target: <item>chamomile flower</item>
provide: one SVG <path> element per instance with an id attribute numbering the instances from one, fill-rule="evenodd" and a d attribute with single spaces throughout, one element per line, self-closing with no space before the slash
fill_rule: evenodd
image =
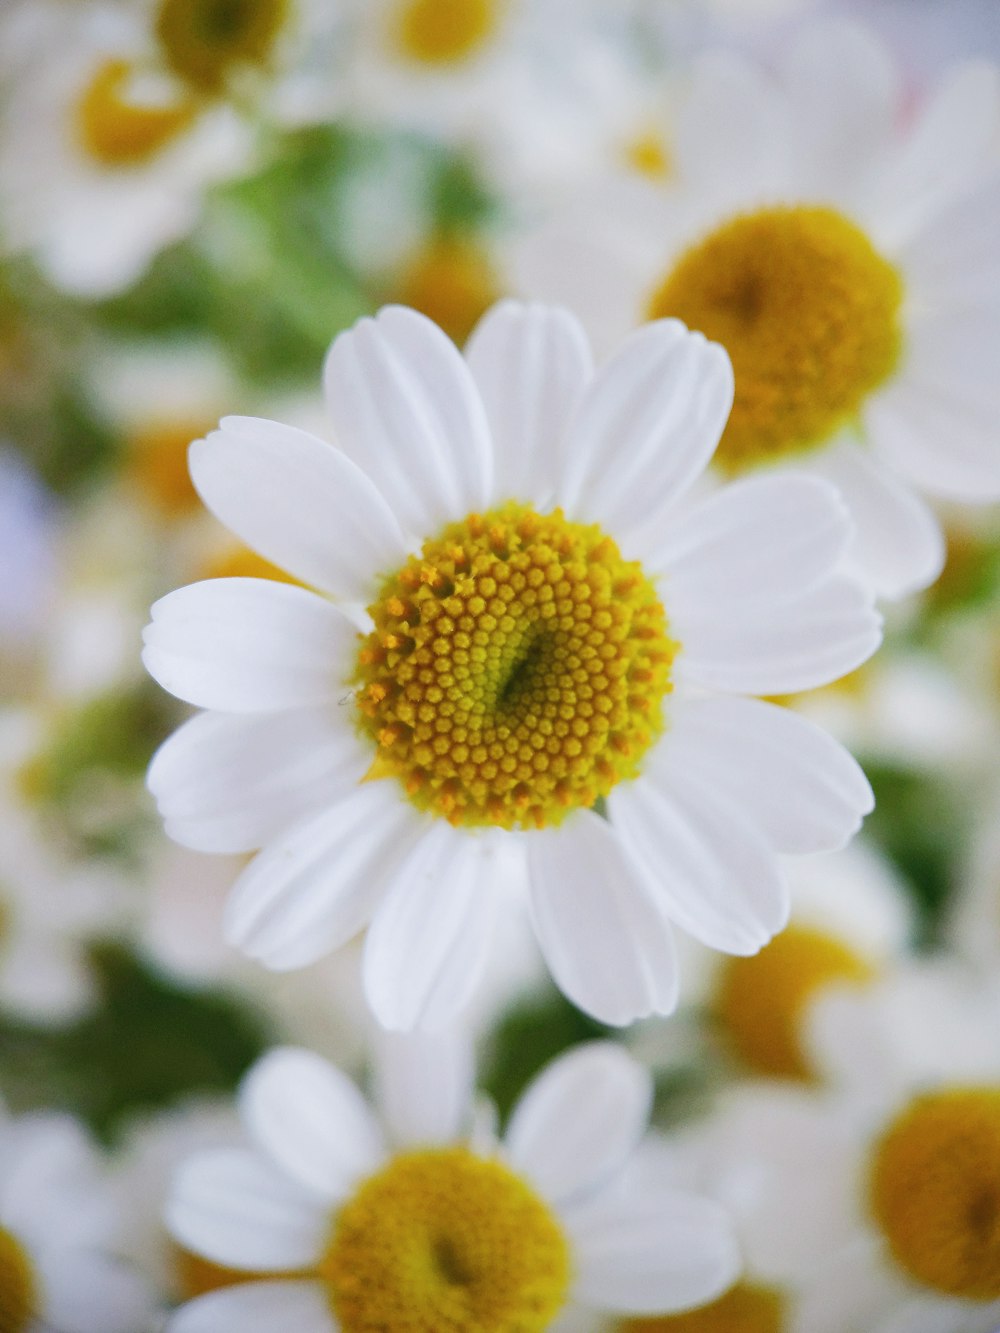
<path id="1" fill-rule="evenodd" d="M 861 28 L 838 24 L 812 27 L 793 45 L 774 79 L 732 54 L 709 54 L 695 67 L 671 132 L 673 172 L 670 180 L 608 191 L 591 208 L 565 207 L 523 243 L 517 261 L 522 287 L 534 296 L 565 300 L 607 340 L 641 321 L 674 315 L 727 346 L 736 370 L 736 404 L 714 461 L 730 477 L 766 466 L 808 467 L 835 481 L 859 527 L 854 556 L 887 598 L 930 584 L 941 570 L 944 548 L 939 523 L 918 492 L 973 503 L 998 497 L 1000 484 L 994 422 L 1000 401 L 994 368 L 1000 333 L 1000 244 L 995 223 L 1000 187 L 1000 98 L 996 68 L 973 61 L 950 70 L 912 118 L 905 122 L 898 76 L 883 48 Z"/>
<path id="2" fill-rule="evenodd" d="M 336 445 L 273 422 L 233 417 L 191 450 L 192 477 L 207 506 L 252 548 L 296 574 L 309 588 L 252 579 L 215 579 L 175 591 L 154 606 L 143 659 L 157 681 L 202 709 L 155 756 L 148 778 L 171 837 L 205 852 L 263 851 L 235 884 L 226 922 L 230 941 L 273 969 L 303 967 L 368 926 L 363 967 L 368 999 L 383 1026 L 444 1025 L 472 995 L 509 895 L 528 894 L 540 948 L 557 983 L 577 1005 L 613 1024 L 673 1008 L 677 995 L 674 925 L 724 952 L 753 953 L 785 924 L 789 903 L 777 853 L 830 849 L 847 841 L 872 803 L 869 786 L 851 757 L 823 733 L 783 708 L 743 696 L 809 687 L 842 674 L 874 651 L 881 631 L 867 590 L 839 569 L 852 531 L 834 489 L 814 477 L 754 478 L 686 507 L 681 501 L 711 456 L 728 411 L 733 384 L 726 354 L 674 321 L 650 323 L 595 374 L 581 328 L 564 310 L 500 304 L 474 333 L 465 361 L 438 328 L 414 312 L 392 306 L 335 339 L 327 360 L 326 389 Z"/>
<path id="3" fill-rule="evenodd" d="M 305 1050 L 284 1047 L 268 1054 L 249 1072 L 240 1093 L 242 1115 L 252 1146 L 196 1156 L 179 1171 L 165 1217 L 177 1242 L 217 1264 L 272 1278 L 213 1293 L 184 1307 L 170 1323 L 171 1333 L 228 1333 L 251 1319 L 259 1333 L 356 1333 L 371 1329 L 488 1329 L 509 1333 L 556 1328 L 575 1308 L 642 1313 L 683 1309 L 712 1298 L 735 1279 L 740 1261 L 724 1212 L 698 1196 L 670 1189 L 651 1189 L 629 1168 L 648 1121 L 652 1088 L 648 1074 L 617 1045 L 601 1042 L 576 1047 L 545 1068 L 521 1097 L 501 1143 L 473 1123 L 469 1050 L 456 1040 L 410 1036 L 386 1039 L 377 1071 L 380 1119 L 341 1072 Z"/>

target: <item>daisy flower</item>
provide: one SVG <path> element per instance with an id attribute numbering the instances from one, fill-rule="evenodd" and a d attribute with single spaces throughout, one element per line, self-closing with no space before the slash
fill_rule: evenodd
<path id="1" fill-rule="evenodd" d="M 178 1243 L 218 1264 L 271 1278 L 230 1288 L 189 1303 L 171 1322 L 171 1333 L 227 1333 L 252 1322 L 257 1333 L 348 1333 L 371 1329 L 490 1329 L 520 1333 L 575 1326 L 561 1322 L 589 1309 L 639 1313 L 683 1309 L 711 1299 L 735 1279 L 740 1261 L 724 1212 L 700 1197 L 665 1188 L 651 1191 L 629 1166 L 645 1130 L 653 1095 L 650 1076 L 619 1046 L 601 1041 L 577 1046 L 542 1070 L 517 1104 L 501 1143 L 474 1121 L 468 1048 L 457 1040 L 411 1036 L 385 1039 L 377 1072 L 380 1119 L 341 1072 L 308 1051 L 292 1048 L 273 1050 L 250 1071 L 240 1091 L 240 1108 L 252 1146 L 196 1156 L 179 1171 L 165 1216 Z"/>
<path id="2" fill-rule="evenodd" d="M 1000 339 L 1000 234 L 995 224 L 1000 194 L 1000 87 L 995 67 L 976 60 L 951 69 L 913 115 L 905 116 L 899 77 L 884 49 L 862 29 L 841 23 L 811 27 L 792 45 L 773 79 L 733 53 L 710 53 L 695 67 L 671 128 L 673 178 L 606 191 L 589 206 L 567 205 L 521 242 L 514 262 L 524 291 L 571 305 L 605 341 L 642 321 L 673 315 L 726 345 L 736 370 L 735 406 L 715 461 L 727 476 L 791 463 L 826 475 L 841 489 L 859 528 L 854 557 L 887 598 L 933 583 L 943 564 L 940 524 L 918 492 L 969 503 L 1000 497 L 1000 459 L 994 443 L 1000 399 L 994 359 Z"/>
<path id="3" fill-rule="evenodd" d="M 365 990 L 379 1022 L 391 1028 L 445 1025 L 472 995 L 507 895 L 527 893 L 541 950 L 557 983 L 578 1006 L 615 1025 L 675 1006 L 674 924 L 725 952 L 753 953 L 785 924 L 789 902 L 776 853 L 830 849 L 847 841 L 872 803 L 869 786 L 853 760 L 831 738 L 785 709 L 744 696 L 812 687 L 852 668 L 878 646 L 881 625 L 866 589 L 839 568 L 852 530 L 834 489 L 814 477 L 753 478 L 686 507 L 681 500 L 710 459 L 730 406 L 733 374 L 725 353 L 673 320 L 648 324 L 595 374 L 582 330 L 567 311 L 512 303 L 496 306 L 474 333 L 465 359 L 436 327 L 415 312 L 391 306 L 335 339 L 324 376 L 336 444 L 262 419 L 230 418 L 191 450 L 192 478 L 209 508 L 253 549 L 297 575 L 308 588 L 252 579 L 205 580 L 154 604 L 143 661 L 164 688 L 201 708 L 155 755 L 148 779 L 172 838 L 215 853 L 264 849 L 236 883 L 226 919 L 229 941 L 274 969 L 301 967 L 366 927 Z"/>

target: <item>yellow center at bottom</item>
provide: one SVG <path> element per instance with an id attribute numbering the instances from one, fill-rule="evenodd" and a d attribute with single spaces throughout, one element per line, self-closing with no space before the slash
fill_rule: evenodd
<path id="1" fill-rule="evenodd" d="M 786 1327 L 784 1298 L 776 1289 L 747 1283 L 739 1283 L 714 1302 L 694 1310 L 674 1315 L 636 1318 L 622 1321 L 619 1327 L 620 1333 L 783 1333 Z"/>
<path id="2" fill-rule="evenodd" d="M 25 1333 L 38 1313 L 36 1306 L 37 1297 L 35 1276 L 32 1263 L 24 1248 L 12 1233 L 0 1226 L 0 1333 Z"/>

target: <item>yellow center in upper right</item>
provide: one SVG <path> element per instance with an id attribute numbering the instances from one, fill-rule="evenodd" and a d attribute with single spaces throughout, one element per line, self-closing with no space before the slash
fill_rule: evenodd
<path id="1" fill-rule="evenodd" d="M 730 474 L 819 446 L 856 419 L 866 397 L 890 377 L 898 364 L 902 346 L 901 310 L 904 287 L 897 269 L 879 254 L 863 231 L 839 212 L 823 206 L 771 207 L 732 218 L 684 252 L 648 300 L 647 318 L 675 317 L 725 346 L 733 362 L 736 385 L 734 408 L 715 456 L 715 462 Z"/>

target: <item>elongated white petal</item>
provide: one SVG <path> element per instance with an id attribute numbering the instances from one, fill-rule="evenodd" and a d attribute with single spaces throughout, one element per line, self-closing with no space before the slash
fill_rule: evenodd
<path id="1" fill-rule="evenodd" d="M 157 802 L 168 835 L 185 846 L 208 852 L 244 852 L 260 848 L 300 818 L 329 805 L 359 783 L 372 759 L 346 719 L 334 717 L 334 710 L 284 710 L 260 716 L 209 712 L 191 718 L 160 746 L 150 766 L 146 781 Z"/>
<path id="2" fill-rule="evenodd" d="M 283 970 L 304 966 L 348 941 L 367 924 L 397 865 L 405 859 L 422 826 L 415 812 L 401 796 L 393 782 L 365 782 L 328 809 L 296 824 L 259 854 L 235 884 L 226 910 L 225 927 L 227 941 L 272 969 Z"/>
<path id="3" fill-rule="evenodd" d="M 201 582 L 178 589 L 153 604 L 150 623 L 144 631 L 143 660 L 149 673 L 169 692 L 196 706 L 230 712 L 253 712 L 312 706 L 335 701 L 342 692 L 358 631 L 333 605 L 306 589 L 262 579 L 228 578 Z"/>
<path id="4" fill-rule="evenodd" d="M 367 601 L 378 575 L 400 563 L 406 551 L 398 522 L 370 479 L 348 457 L 324 441 L 297 428 L 255 418 L 232 416 L 223 419 L 218 430 L 191 445 L 188 461 L 195 486 L 206 506 L 247 545 L 303 582 L 337 597 Z"/>
<path id="5" fill-rule="evenodd" d="M 628 539 L 662 518 L 665 510 L 702 472 L 714 452 L 732 404 L 733 378 L 731 365 L 725 351 L 675 320 L 658 320 L 637 329 L 591 381 L 565 439 L 556 498 L 571 518 L 598 522 L 628 550 Z"/>
<path id="6" fill-rule="evenodd" d="M 412 310 L 387 306 L 374 320 L 367 318 L 336 338 L 327 357 L 324 375 L 326 394 L 338 446 L 372 479 L 409 537 L 425 538 L 436 533 L 445 522 L 483 508 L 492 492 L 492 450 L 484 408 L 464 360 L 449 339 L 429 320 Z"/>
<path id="7" fill-rule="evenodd" d="M 826 732 L 790 710 L 757 700 L 717 698 L 687 702 L 674 711 L 668 733 L 659 746 L 655 762 L 648 771 L 654 784 L 658 773 L 666 773 L 672 785 L 683 787 L 687 777 L 694 777 L 703 788 L 724 794 L 760 828 L 773 848 L 785 853 L 806 853 L 838 849 L 849 841 L 874 803 L 870 785 L 853 757 Z"/>
<path id="8" fill-rule="evenodd" d="M 474 1081 L 472 1042 L 460 1031 L 453 1029 L 442 1032 L 381 1033 L 377 1039 L 375 1069 L 376 1096 L 383 1122 L 394 1144 L 400 1147 L 423 1144 L 445 1144 L 460 1139 L 471 1122 Z"/>
<path id="9" fill-rule="evenodd" d="M 200 1153 L 186 1161 L 177 1173 L 165 1209 L 165 1219 L 172 1236 L 185 1247 L 223 1266 L 254 1272 L 298 1270 L 315 1262 L 321 1253 L 329 1223 L 328 1210 L 312 1194 L 265 1158 L 246 1149 L 229 1148 Z"/>
<path id="10" fill-rule="evenodd" d="M 384 1140 L 371 1109 L 353 1081 L 323 1058 L 308 1050 L 288 1047 L 272 1049 L 253 1066 L 240 1087 L 239 1105 L 243 1121 L 258 1148 L 301 1186 L 328 1201 L 345 1195 L 360 1177 L 377 1168 L 385 1153 Z"/>
<path id="11" fill-rule="evenodd" d="M 579 1045 L 548 1065 L 527 1089 L 515 1108 L 504 1141 L 509 1162 L 556 1205 L 602 1184 L 620 1169 L 645 1132 L 652 1104 L 652 1081 L 648 1072 L 621 1047 L 607 1041 Z"/>
<path id="12" fill-rule="evenodd" d="M 504 300 L 487 313 L 473 332 L 466 349 L 466 359 L 483 398 L 495 445 L 495 498 L 531 499 L 538 505 L 555 490 L 558 447 L 594 368 L 588 341 L 577 319 L 567 309 Z"/>
<path id="13" fill-rule="evenodd" d="M 454 1020 L 471 998 L 488 958 L 499 901 L 491 839 L 457 832 L 442 820 L 427 827 L 411 856 L 402 863 L 371 923 L 366 939 L 363 964 L 365 994 L 381 1025 L 392 1030 L 439 1029 Z"/>
<path id="14" fill-rule="evenodd" d="M 40 1290 L 41 1308 L 38 1313 L 43 1319 L 45 1328 L 57 1329 L 62 1333 L 131 1333 L 151 1327 L 154 1316 L 154 1299 L 148 1285 L 138 1273 L 98 1252 L 90 1250 L 65 1250 L 54 1247 L 31 1255 L 34 1274 Z"/>
<path id="15" fill-rule="evenodd" d="M 185 1305 L 172 1316 L 167 1333 L 237 1333 L 320 1333 L 337 1333 L 338 1326 L 330 1313 L 329 1300 L 318 1281 L 286 1281 L 282 1282 L 255 1282 L 215 1291 Z"/>
<path id="16" fill-rule="evenodd" d="M 968 327 L 964 351 L 971 356 L 989 357 L 995 326 L 997 299 L 1000 288 L 1000 243 L 995 222 L 1000 211 L 1000 175 L 994 170 L 978 187 L 963 193 L 914 234 L 900 250 L 898 261 L 910 291 L 919 295 L 920 305 L 928 308 L 925 323 L 932 332 L 954 313 L 961 326 Z M 985 343 L 979 343 L 969 321 L 970 311 L 978 307 L 991 311 L 994 318 Z M 913 326 L 908 330 L 911 351 L 919 334 Z M 954 244 L 959 234 L 962 244 Z"/>
<path id="17" fill-rule="evenodd" d="M 579 1007 L 607 1024 L 624 1025 L 652 1013 L 669 1014 L 676 1005 L 678 988 L 676 956 L 672 932 L 665 913 L 651 898 L 642 879 L 607 822 L 587 810 L 568 818 L 560 827 L 529 835 L 528 854 L 533 920 L 542 952 L 559 988 Z"/>

